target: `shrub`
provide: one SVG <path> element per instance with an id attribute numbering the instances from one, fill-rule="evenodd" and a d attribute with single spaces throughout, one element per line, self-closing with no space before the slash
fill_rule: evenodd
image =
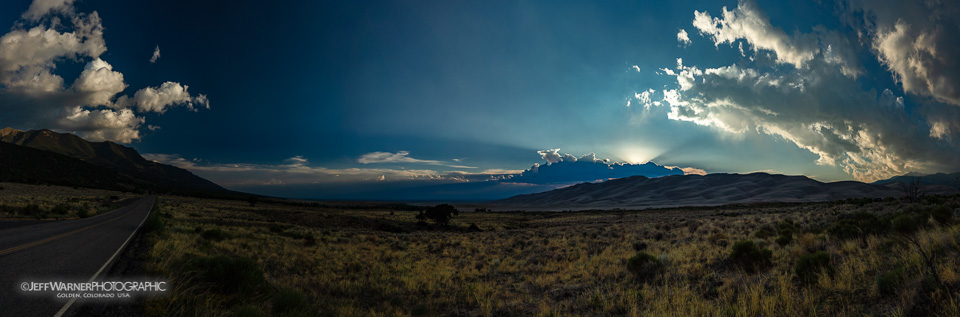
<path id="1" fill-rule="evenodd" d="M 427 220 L 433 220 L 437 224 L 446 226 L 454 215 L 458 215 L 459 211 L 451 205 L 447 204 L 441 204 L 427 209 L 426 211 L 420 211 L 416 217 L 418 226 L 425 226 Z"/>
<path id="2" fill-rule="evenodd" d="M 718 233 L 712 235 L 707 238 L 707 240 L 711 242 L 712 244 L 717 245 L 722 247 L 726 247 L 728 243 L 728 237 L 724 234 L 722 232 L 718 232 Z"/>
<path id="3" fill-rule="evenodd" d="M 662 268 L 662 263 L 655 257 L 644 252 L 639 252 L 627 261 L 627 268 L 638 280 L 645 281 L 655 278 L 657 274 Z"/>
<path id="4" fill-rule="evenodd" d="M 274 295 L 272 299 L 272 310 L 273 316 L 311 316 L 315 315 L 312 308 L 309 300 L 304 293 L 293 289 L 282 289 Z"/>
<path id="5" fill-rule="evenodd" d="M 908 234 L 917 231 L 919 227 L 916 222 L 915 217 L 908 214 L 902 214 L 892 219 L 891 224 L 891 228 L 896 232 L 903 234 Z"/>
<path id="6" fill-rule="evenodd" d="M 822 251 L 809 254 L 802 255 L 795 269 L 795 271 L 800 280 L 806 283 L 814 282 L 818 273 L 826 273 L 831 276 L 833 275 L 835 271 L 830 259 L 830 255 Z"/>
<path id="7" fill-rule="evenodd" d="M 766 229 L 761 229 L 757 231 L 756 231 L 754 235 L 756 237 L 761 239 L 765 239 L 773 235 L 773 234 L 770 230 Z"/>
<path id="8" fill-rule="evenodd" d="M 64 203 L 60 203 L 60 204 L 55 205 L 51 211 L 53 214 L 60 215 L 64 215 L 68 214 L 70 210 L 70 206 Z"/>
<path id="9" fill-rule="evenodd" d="M 241 257 L 232 257 L 221 255 L 195 258 L 188 263 L 188 269 L 196 274 L 199 280 L 215 291 L 228 295 L 233 294 L 245 296 L 254 294 L 268 286 L 262 272 L 257 265 L 252 259 Z"/>
<path id="10" fill-rule="evenodd" d="M 793 238 L 792 235 L 786 235 L 788 236 L 780 235 L 775 241 L 776 243 L 782 247 L 784 247 L 792 242 Z"/>
<path id="11" fill-rule="evenodd" d="M 945 224 L 951 221 L 953 217 L 953 212 L 948 206 L 944 205 L 940 205 L 930 210 L 931 215 L 939 224 Z"/>
<path id="12" fill-rule="evenodd" d="M 765 248 L 761 249 L 751 240 L 744 240 L 738 242 L 733 245 L 730 259 L 736 264 L 748 272 L 752 273 L 765 268 L 771 264 L 772 255 L 772 251 Z"/>
<path id="13" fill-rule="evenodd" d="M 787 245 L 791 243 L 793 240 L 793 231 L 791 228 L 787 227 L 780 230 L 779 235 L 775 242 L 782 247 Z"/>
<path id="14" fill-rule="evenodd" d="M 482 232 L 482 231 L 475 223 L 471 223 L 469 227 L 468 228 L 469 231 L 476 232 Z"/>
<path id="15" fill-rule="evenodd" d="M 218 228 L 213 228 L 215 229 L 206 230 L 202 232 L 201 233 L 201 237 L 204 239 L 214 241 L 221 241 L 227 238 L 227 234 Z"/>
<path id="16" fill-rule="evenodd" d="M 42 214 L 43 212 L 39 205 L 31 203 L 22 208 L 21 209 L 21 214 L 38 216 Z"/>
<path id="17" fill-rule="evenodd" d="M 904 279 L 904 276 L 902 268 L 899 268 L 883 273 L 877 276 L 876 282 L 878 291 L 881 295 L 891 295 L 896 294 L 900 287 Z"/>

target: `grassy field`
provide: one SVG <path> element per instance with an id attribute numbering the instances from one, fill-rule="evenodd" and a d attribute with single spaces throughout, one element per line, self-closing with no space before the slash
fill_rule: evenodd
<path id="1" fill-rule="evenodd" d="M 0 182 L 0 219 L 59 219 L 82 218 L 93 216 L 103 212 L 119 208 L 119 202 L 131 198 L 140 197 L 133 194 L 113 191 L 55 186 L 21 184 Z"/>
<path id="2" fill-rule="evenodd" d="M 739 207 L 561 213 L 510 213 L 460 212 L 448 226 L 417 226 L 416 211 L 393 210 L 392 206 L 300 205 L 261 202 L 251 207 L 248 202 L 162 197 L 149 237 L 154 245 L 148 256 L 148 271 L 167 276 L 175 287 L 169 296 L 152 298 L 145 305 L 150 315 L 259 316 L 361 316 L 640 315 L 748 316 L 843 315 L 960 315 L 960 228 L 952 217 L 960 197 L 929 197 L 914 204 L 897 200 L 783 205 L 748 205 Z"/>

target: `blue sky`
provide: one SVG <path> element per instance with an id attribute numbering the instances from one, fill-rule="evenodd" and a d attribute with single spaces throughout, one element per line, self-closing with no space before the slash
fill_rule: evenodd
<path id="1" fill-rule="evenodd" d="M 0 3 L 0 22 L 9 26 L 0 54 L 0 125 L 24 129 L 49 128 L 94 139 L 126 143 L 152 159 L 184 167 L 229 188 L 273 195 L 319 198 L 369 198 L 394 190 L 488 181 L 512 188 L 489 196 L 561 186 L 512 182 L 508 179 L 535 165 L 558 164 L 549 155 L 571 154 L 575 160 L 588 156 L 590 164 L 619 164 L 621 172 L 647 161 L 692 172 L 766 172 L 807 175 L 821 181 L 852 180 L 871 181 L 912 172 L 955 172 L 960 163 L 957 139 L 960 128 L 960 76 L 957 5 L 886 1 L 600 1 L 366 1 L 355 3 L 312 1 L 273 3 L 238 1 L 222 4 L 192 1 L 37 0 Z"/>

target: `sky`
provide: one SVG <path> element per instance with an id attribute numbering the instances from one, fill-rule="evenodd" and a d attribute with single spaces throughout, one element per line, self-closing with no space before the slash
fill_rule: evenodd
<path id="1" fill-rule="evenodd" d="M 0 55 L 0 125 L 24 130 L 46 128 L 79 135 L 93 141 L 113 141 L 135 148 L 148 159 L 182 167 L 231 189 L 284 197 L 336 199 L 488 199 L 555 188 L 577 182 L 638 175 L 766 172 L 807 176 L 822 181 L 856 180 L 870 182 L 912 172 L 931 173 L 960 171 L 960 41 L 960 5 L 950 1 L 414 1 L 292 1 L 281 3 L 233 1 L 228 4 L 196 1 L 20 0 L 0 3 Z"/>

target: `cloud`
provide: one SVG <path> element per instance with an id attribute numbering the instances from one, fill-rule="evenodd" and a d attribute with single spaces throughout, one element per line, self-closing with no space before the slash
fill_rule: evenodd
<path id="1" fill-rule="evenodd" d="M 960 28 L 956 17 L 960 14 L 960 8 L 950 1 L 913 1 L 909 2 L 873 1 L 855 1 L 851 1 L 848 9 L 849 19 L 854 27 L 858 28 L 874 51 L 879 61 L 890 70 L 895 81 L 901 83 L 906 92 L 924 96 L 929 96 L 941 102 L 960 106 L 960 62 L 956 59 L 960 54 Z"/>
<path id="2" fill-rule="evenodd" d="M 193 96 L 187 93 L 187 86 L 167 81 L 160 86 L 141 89 L 131 98 L 122 93 L 128 88 L 122 73 L 101 57 L 107 50 L 101 18 L 97 12 L 85 13 L 74 12 L 73 0 L 35 0 L 22 16 L 25 20 L 16 22 L 10 31 L 0 37 L 0 110 L 5 115 L 0 118 L 1 124 L 23 128 L 46 128 L 67 132 L 77 132 L 87 139 L 129 143 L 140 139 L 139 129 L 146 120 L 135 112 L 162 112 L 169 106 L 185 105 L 193 111 L 198 105 L 209 109 L 209 101 L 204 94 Z M 86 64 L 76 79 L 66 81 L 56 71 L 61 64 L 81 61 Z M 73 82 L 69 88 L 64 86 L 65 82 Z"/>
<path id="3" fill-rule="evenodd" d="M 657 100 L 653 100 L 653 97 L 656 92 L 654 89 L 649 89 L 638 93 L 634 93 L 634 97 L 638 100 L 638 104 L 642 104 L 645 109 L 649 109 L 653 106 L 660 106 L 661 102 Z"/>
<path id="4" fill-rule="evenodd" d="M 817 27 L 814 33 L 788 35 L 782 30 L 773 26 L 766 15 L 753 0 L 740 0 L 736 9 L 728 11 L 725 6 L 720 17 L 713 17 L 707 12 L 694 11 L 694 19 L 692 24 L 703 35 L 709 36 L 716 46 L 723 44 L 733 44 L 739 40 L 743 40 L 750 45 L 754 53 L 761 49 L 775 52 L 777 63 L 788 64 L 801 69 L 805 64 L 820 55 L 828 56 L 827 62 L 839 65 L 847 76 L 856 77 L 860 72 L 855 53 L 850 50 L 850 41 L 842 34 Z M 738 45 L 741 54 L 745 55 L 741 41 Z"/>
<path id="5" fill-rule="evenodd" d="M 558 149 L 538 150 L 538 154 L 548 163 L 544 165 L 536 163 L 527 170 L 504 180 L 515 183 L 550 184 L 587 182 L 640 175 L 651 177 L 682 174 L 681 169 L 673 167 L 664 167 L 651 162 L 643 164 L 635 164 L 614 162 L 609 159 L 598 159 L 594 153 L 586 154 L 578 158 L 570 154 L 561 154 Z"/>
<path id="6" fill-rule="evenodd" d="M 691 167 L 685 167 L 680 169 L 682 170 L 684 175 L 707 175 L 706 171 L 702 169 Z"/>
<path id="7" fill-rule="evenodd" d="M 545 150 L 541 150 L 536 152 L 541 155 L 541 158 L 545 160 L 549 163 L 556 163 L 562 161 L 562 158 L 558 151 L 560 150 L 558 149 L 549 149 Z"/>
<path id="8" fill-rule="evenodd" d="M 943 139 L 949 135 L 950 135 L 950 129 L 947 123 L 943 121 L 934 121 L 931 125 L 930 134 L 928 135 L 932 138 Z"/>
<path id="9" fill-rule="evenodd" d="M 192 97 L 187 90 L 188 86 L 173 82 L 168 81 L 157 87 L 147 87 L 137 91 L 132 99 L 123 96 L 119 98 L 117 104 L 123 107 L 136 106 L 139 111 L 144 112 L 151 112 L 164 113 L 168 107 L 186 105 L 189 110 L 196 111 L 196 107 L 210 108 L 208 99 L 203 93 Z"/>
<path id="10" fill-rule="evenodd" d="M 400 151 L 396 153 L 386 152 L 380 152 L 378 151 L 365 154 L 358 158 L 357 162 L 363 164 L 395 163 L 410 163 L 445 166 L 455 168 L 477 168 L 473 167 L 460 165 L 455 165 L 440 161 L 434 160 L 423 160 L 410 157 L 408 151 Z"/>
<path id="11" fill-rule="evenodd" d="M 296 156 L 283 160 L 283 164 L 264 164 L 234 163 L 220 164 L 204 163 L 200 160 L 188 160 L 176 154 L 147 153 L 142 155 L 145 159 L 186 169 L 211 180 L 223 186 L 231 187 L 236 186 L 270 186 L 274 185 L 367 183 L 381 181 L 392 181 L 396 182 L 411 181 L 422 181 L 430 183 L 440 183 L 463 182 L 463 172 L 442 173 L 437 171 L 425 169 L 348 168 L 337 169 L 311 166 L 307 158 L 300 156 Z"/>
<path id="12" fill-rule="evenodd" d="M 776 53 L 777 62 L 796 66 L 787 68 L 745 62 L 717 67 L 684 66 L 681 58 L 674 69 L 663 68 L 663 74 L 674 78 L 677 86 L 663 90 L 662 105 L 669 107 L 666 118 L 714 128 L 721 133 L 740 135 L 751 133 L 776 137 L 790 142 L 818 156 L 816 164 L 837 166 L 856 179 L 869 182 L 915 171 L 929 171 L 949 169 L 960 164 L 956 155 L 960 151 L 954 143 L 937 143 L 935 139 L 949 131 L 940 119 L 927 123 L 905 109 L 903 97 L 889 90 L 878 93 L 874 90 L 864 90 L 855 78 L 863 69 L 853 63 L 851 42 L 843 35 L 820 28 L 809 34 L 798 34 L 792 37 L 770 24 L 765 14 L 750 1 L 741 1 L 737 9 L 728 12 L 724 7 L 722 18 L 712 18 L 708 13 L 695 11 L 693 23 L 702 33 L 712 37 L 716 44 L 729 43 L 742 39 L 753 46 L 754 52 L 769 51 Z M 829 42 L 824 49 L 818 48 L 817 43 Z"/>
<path id="13" fill-rule="evenodd" d="M 149 60 L 150 63 L 156 63 L 159 58 L 161 57 L 160 53 L 159 46 L 156 46 L 155 50 L 152 55 L 152 56 Z"/>
<path id="14" fill-rule="evenodd" d="M 123 143 L 128 143 L 140 138 L 138 127 L 144 122 L 143 118 L 137 117 L 130 109 L 114 110 L 110 109 L 88 110 L 81 107 L 75 107 L 71 113 L 66 117 L 60 120 L 60 126 L 75 131 L 84 132 L 85 137 L 89 140 L 94 141 L 103 141 L 108 140 Z"/>
<path id="15" fill-rule="evenodd" d="M 75 0 L 34 0 L 31 4 L 26 12 L 21 15 L 23 19 L 37 20 L 46 15 L 53 13 L 68 14 L 74 11 L 72 5 Z"/>
<path id="16" fill-rule="evenodd" d="M 684 46 L 686 46 L 692 43 L 685 29 L 680 29 L 678 33 L 677 34 L 677 41 Z"/>
<path id="17" fill-rule="evenodd" d="M 81 98 L 83 104 L 90 106 L 106 106 L 111 105 L 111 98 L 124 90 L 127 86 L 124 82 L 123 74 L 113 70 L 112 66 L 98 57 L 88 62 L 81 74 L 74 83 L 72 88 Z"/>

